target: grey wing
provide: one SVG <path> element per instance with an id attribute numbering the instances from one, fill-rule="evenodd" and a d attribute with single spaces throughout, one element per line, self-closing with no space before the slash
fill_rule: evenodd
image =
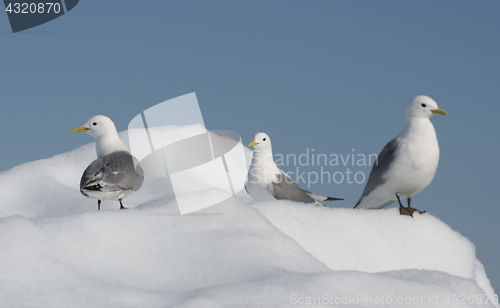
<path id="1" fill-rule="evenodd" d="M 80 190 L 83 195 L 89 197 L 83 190 L 100 190 L 102 187 L 100 183 L 102 179 L 102 175 L 104 167 L 104 162 L 103 158 L 98 158 L 91 163 L 86 169 L 83 174 L 81 178 L 80 185 Z"/>
<path id="2" fill-rule="evenodd" d="M 388 169 L 394 160 L 395 156 L 394 155 L 396 150 L 398 146 L 399 140 L 398 138 L 395 138 L 388 143 L 386 145 L 380 153 L 377 159 L 377 162 L 373 165 L 368 181 L 360 198 L 356 204 L 354 208 L 356 208 L 360 203 L 363 197 L 367 195 L 371 192 L 377 187 L 381 185 L 385 182 L 383 175 Z M 393 201 L 390 202 L 380 207 L 380 208 L 385 206 L 393 202 Z"/>
<path id="3" fill-rule="evenodd" d="M 142 185 L 144 177 L 140 165 L 135 166 L 133 155 L 123 151 L 109 154 L 97 159 L 88 166 L 81 179 L 80 186 L 81 193 L 85 195 L 84 190 L 114 191 L 121 190 L 130 190 L 137 191 Z"/>
<path id="4" fill-rule="evenodd" d="M 288 177 L 282 174 L 277 175 L 278 179 L 276 182 L 271 182 L 271 192 L 274 197 L 278 200 L 289 200 L 298 202 L 309 203 L 316 203 L 316 200 L 314 199 L 301 188 L 292 180 Z"/>

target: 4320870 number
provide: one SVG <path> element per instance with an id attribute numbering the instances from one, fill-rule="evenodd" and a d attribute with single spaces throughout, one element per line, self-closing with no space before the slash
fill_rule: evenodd
<path id="1" fill-rule="evenodd" d="M 9 3 L 7 7 L 6 6 L 6 11 L 10 14 L 14 13 L 15 14 L 33 14 L 54 13 L 58 14 L 61 10 L 61 6 L 60 3 Z"/>

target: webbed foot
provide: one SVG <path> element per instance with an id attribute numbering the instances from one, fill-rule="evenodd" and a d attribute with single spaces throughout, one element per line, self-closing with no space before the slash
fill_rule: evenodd
<path id="1" fill-rule="evenodd" d="M 401 205 L 400 209 L 400 213 L 401 215 L 405 215 L 413 217 L 413 213 L 416 212 L 420 213 L 421 214 L 425 213 L 427 211 L 420 211 L 417 209 L 410 207 L 402 207 Z"/>

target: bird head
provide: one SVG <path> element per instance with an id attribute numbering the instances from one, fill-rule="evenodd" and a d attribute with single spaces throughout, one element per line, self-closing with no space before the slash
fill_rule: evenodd
<path id="1" fill-rule="evenodd" d="M 90 118 L 84 125 L 75 128 L 70 132 L 74 133 L 79 132 L 84 132 L 92 136 L 97 139 L 107 133 L 114 131 L 116 134 L 116 128 L 114 124 L 111 119 L 105 116 L 101 115 L 97 115 Z"/>
<path id="2" fill-rule="evenodd" d="M 252 142 L 248 145 L 254 147 L 254 150 L 261 151 L 270 150 L 272 149 L 271 142 L 270 138 L 269 137 L 266 133 L 260 132 L 256 134 L 254 134 Z"/>
<path id="3" fill-rule="evenodd" d="M 448 113 L 442 109 L 440 109 L 435 101 L 429 97 L 424 95 L 420 95 L 412 99 L 409 103 L 406 110 L 406 118 L 418 117 L 422 118 L 426 118 L 428 119 L 435 114 L 446 115 L 447 117 Z"/>

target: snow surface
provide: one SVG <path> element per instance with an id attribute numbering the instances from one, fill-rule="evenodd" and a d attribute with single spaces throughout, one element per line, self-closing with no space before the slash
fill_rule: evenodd
<path id="1" fill-rule="evenodd" d="M 496 304 L 486 303 L 488 295 L 494 293 L 482 265 L 475 255 L 475 247 L 470 241 L 430 214 L 415 215 L 414 219 L 400 215 L 397 209 L 370 211 L 328 208 L 284 201 L 255 203 L 244 191 L 222 203 L 194 213 L 181 216 L 175 201 L 160 178 L 146 178 L 142 189 L 123 200 L 129 210 L 119 211 L 117 202 L 103 201 L 101 212 L 96 211 L 96 200 L 84 198 L 79 191 L 80 177 L 86 167 L 96 156 L 94 142 L 51 158 L 23 164 L 0 174 L 0 307 L 248 307 L 323 306 L 364 307 L 500 307 Z M 199 126 L 165 127 L 156 131 L 166 139 L 179 140 L 201 130 Z M 213 189 L 198 193 L 217 195 L 225 192 Z M 125 142 L 134 131 L 120 133 Z"/>

